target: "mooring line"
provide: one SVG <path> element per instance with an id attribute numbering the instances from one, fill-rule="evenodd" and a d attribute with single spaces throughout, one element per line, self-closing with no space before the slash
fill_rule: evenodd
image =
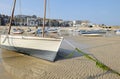
<path id="1" fill-rule="evenodd" d="M 91 56 L 88 54 L 82 51 L 78 48 L 76 47 L 68 41 L 64 39 L 66 42 L 67 43 L 72 47 L 74 48 L 73 52 L 72 52 L 65 57 L 69 58 L 67 57 L 72 57 L 74 54 L 76 50 L 79 54 L 81 54 L 87 58 L 87 59 L 91 60 L 97 64 L 95 65 L 103 70 L 108 71 L 109 71 L 113 73 L 118 75 L 119 77 L 120 75 L 120 73 L 112 69 L 103 63 L 99 61 L 96 57 L 92 56 Z"/>
<path id="2" fill-rule="evenodd" d="M 63 40 L 73 48 L 75 49 L 76 48 L 75 45 L 74 45 L 65 39 Z"/>

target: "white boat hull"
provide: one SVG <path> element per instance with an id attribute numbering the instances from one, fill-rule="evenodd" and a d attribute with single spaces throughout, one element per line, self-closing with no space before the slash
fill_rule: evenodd
<path id="1" fill-rule="evenodd" d="M 117 30 L 116 33 L 118 35 L 120 35 L 120 30 Z"/>
<path id="2" fill-rule="evenodd" d="M 9 35 L 5 36 L 7 35 L 1 35 L 1 47 L 6 49 L 20 52 L 31 55 L 32 56 L 33 56 L 47 60 L 52 61 L 56 60 L 55 59 L 60 46 L 63 38 L 58 38 L 60 39 L 54 38 L 50 38 L 36 37 L 20 36 L 15 36 Z"/>

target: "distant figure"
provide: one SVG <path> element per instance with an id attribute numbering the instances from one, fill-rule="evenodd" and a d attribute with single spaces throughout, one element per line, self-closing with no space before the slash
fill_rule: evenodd
<path id="1" fill-rule="evenodd" d="M 42 32 L 40 28 L 39 29 L 37 25 L 36 27 L 35 36 L 39 36 L 38 35 L 42 33 L 40 32 Z"/>
<path id="2" fill-rule="evenodd" d="M 37 30 L 38 28 L 38 26 L 34 26 L 36 27 Z"/>

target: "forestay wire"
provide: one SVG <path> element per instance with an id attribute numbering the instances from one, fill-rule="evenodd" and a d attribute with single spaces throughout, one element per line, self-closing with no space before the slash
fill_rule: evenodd
<path id="1" fill-rule="evenodd" d="M 51 11 L 50 4 L 50 0 L 48 0 L 48 4 L 47 2 L 48 8 L 48 20 L 49 18 L 48 22 L 48 26 L 50 29 L 51 25 Z"/>
<path id="2" fill-rule="evenodd" d="M 22 29 L 22 11 L 21 6 L 22 8 L 21 0 L 19 0 L 19 12 L 21 17 L 19 17 L 20 21 L 20 26 Z"/>

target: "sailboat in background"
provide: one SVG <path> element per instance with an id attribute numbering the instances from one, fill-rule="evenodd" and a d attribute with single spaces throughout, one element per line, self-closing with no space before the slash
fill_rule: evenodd
<path id="1" fill-rule="evenodd" d="M 29 36 L 17 35 L 12 35 L 10 34 L 11 32 L 10 33 L 11 29 L 11 24 L 14 16 L 14 12 L 16 3 L 16 0 L 14 0 L 14 2 L 11 18 L 9 28 L 7 35 L 1 35 L 1 47 L 9 50 L 20 52 L 25 54 L 29 54 L 30 56 L 34 56 L 40 58 L 51 61 L 54 61 L 55 59 L 60 46 L 63 39 L 63 37 L 57 38 L 46 38 L 44 34 L 45 25 L 46 15 L 46 0 L 44 0 L 44 11 L 43 26 L 42 33 L 42 37 Z"/>

